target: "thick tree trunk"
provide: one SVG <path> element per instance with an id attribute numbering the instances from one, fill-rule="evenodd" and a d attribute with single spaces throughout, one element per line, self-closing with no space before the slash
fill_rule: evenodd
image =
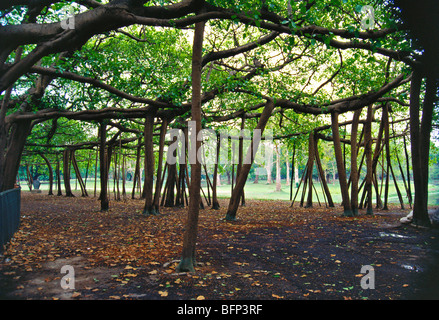
<path id="1" fill-rule="evenodd" d="M 6 152 L 3 160 L 3 172 L 0 172 L 0 184 L 2 184 L 0 191 L 8 190 L 14 188 L 24 146 L 27 138 L 30 133 L 31 129 L 31 121 L 20 121 L 13 124 L 9 132 L 9 138 L 4 137 L 0 136 L 0 139 L 5 139 L 5 143 L 7 140 L 6 150 L 0 148 L 0 152 Z"/>
<path id="2" fill-rule="evenodd" d="M 230 199 L 228 208 L 227 213 L 225 219 L 231 221 L 236 220 L 236 212 L 237 212 L 241 195 L 254 159 L 254 155 L 258 148 L 260 141 L 253 138 L 248 149 L 245 161 L 241 169 L 241 173 L 237 180 L 235 188 L 234 188 Z M 268 120 L 270 117 L 274 107 L 274 102 L 268 99 L 266 104 L 256 127 L 256 129 L 261 130 L 261 137 L 262 135 Z"/>
<path id="3" fill-rule="evenodd" d="M 196 263 L 196 246 L 198 223 L 199 208 L 200 204 L 201 170 L 201 164 L 197 156 L 197 152 L 201 146 L 201 141 L 197 141 L 198 134 L 201 130 L 201 83 L 202 55 L 205 21 L 195 23 L 195 31 L 193 41 L 192 72 L 192 106 L 191 111 L 192 115 L 192 119 L 195 123 L 195 132 L 191 132 L 193 139 L 191 141 L 191 178 L 189 196 L 188 214 L 183 242 L 183 247 L 181 261 L 176 269 L 181 272 L 194 272 Z"/>
<path id="4" fill-rule="evenodd" d="M 334 146 L 334 150 L 336 161 L 339 179 L 340 188 L 341 192 L 344 211 L 343 215 L 349 217 L 353 216 L 347 183 L 346 174 L 341 145 L 340 139 L 338 119 L 338 113 L 334 111 L 331 115 L 331 124 L 332 129 Z"/>
<path id="5" fill-rule="evenodd" d="M 427 75 L 426 80 L 426 89 L 423 106 L 423 111 L 421 124 L 419 120 L 420 104 L 420 90 L 422 77 L 419 72 L 415 70 L 412 78 L 410 94 L 410 128 L 413 174 L 414 178 L 415 196 L 413 208 L 413 223 L 422 226 L 430 226 L 431 224 L 428 214 L 428 169 L 429 155 L 430 135 L 434 103 L 434 99 L 436 95 L 436 80 L 431 76 Z"/>

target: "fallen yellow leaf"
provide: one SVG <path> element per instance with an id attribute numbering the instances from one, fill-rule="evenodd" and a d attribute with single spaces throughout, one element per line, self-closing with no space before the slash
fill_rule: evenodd
<path id="1" fill-rule="evenodd" d="M 159 295 L 162 297 L 167 297 L 168 296 L 168 292 L 166 291 L 158 291 Z"/>

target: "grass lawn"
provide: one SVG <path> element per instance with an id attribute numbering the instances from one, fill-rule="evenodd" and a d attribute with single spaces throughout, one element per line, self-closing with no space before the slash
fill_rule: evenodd
<path id="1" fill-rule="evenodd" d="M 281 200 L 290 201 L 290 186 L 286 184 L 283 179 L 281 191 L 275 192 L 275 183 L 269 184 L 262 180 L 258 184 L 254 184 L 253 181 L 248 181 L 245 187 L 245 195 L 246 199 L 270 200 Z M 436 181 L 429 184 L 429 205 L 439 205 L 439 185 Z M 328 184 L 334 203 L 341 203 L 341 197 L 340 190 L 338 182 Z M 231 193 L 231 185 L 223 183 L 217 190 L 218 198 L 229 198 Z M 323 205 L 325 203 L 322 188 L 320 183 L 314 182 L 315 189 L 318 194 L 318 198 L 313 193 L 313 202 L 318 203 L 318 199 Z M 399 203 L 396 189 L 393 183 L 390 183 L 389 190 L 389 203 Z M 94 179 L 87 180 L 87 190 L 90 196 L 93 196 L 94 190 Z M 405 204 L 408 204 L 406 193 L 401 180 L 398 184 Z M 75 179 L 71 179 L 71 186 L 73 191 L 80 192 L 80 187 L 76 183 Z M 126 186 L 126 192 L 131 196 L 132 188 L 132 181 L 127 181 Z M 41 190 L 49 190 L 48 182 L 43 181 L 40 187 Z M 299 203 L 302 190 L 302 185 L 295 201 Z M 206 182 L 203 180 L 202 185 L 204 191 L 207 197 Z M 109 186 L 111 191 L 110 196 L 113 190 L 113 181 L 109 180 Z M 24 181 L 21 184 L 23 190 L 29 190 Z M 97 185 L 97 194 L 100 190 L 100 183 L 98 178 Z M 296 186 L 293 184 L 293 198 L 297 190 Z M 412 182 L 412 192 L 414 195 L 414 186 Z M 64 185 L 62 180 L 62 188 L 64 193 Z M 384 198 L 384 186 L 382 192 Z M 120 183 L 120 192 L 122 187 Z M 53 189 L 56 190 L 55 184 Z M 360 199 L 362 191 L 360 191 Z"/>

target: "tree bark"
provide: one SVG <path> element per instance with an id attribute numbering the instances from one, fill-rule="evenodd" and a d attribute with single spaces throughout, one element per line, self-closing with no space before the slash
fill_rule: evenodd
<path id="1" fill-rule="evenodd" d="M 40 156 L 42 157 L 46 164 L 48 168 L 49 172 L 49 190 L 48 195 L 53 195 L 53 170 L 49 160 L 48 159 L 45 155 L 41 153 Z"/>
<path id="2" fill-rule="evenodd" d="M 327 184 L 325 173 L 322 167 L 320 156 L 318 150 L 318 140 L 319 139 L 315 138 L 315 153 L 316 163 L 320 176 L 320 178 L 323 188 L 325 194 L 328 202 L 328 206 L 330 207 L 334 207 L 334 205 L 332 197 L 329 188 Z"/>
<path id="3" fill-rule="evenodd" d="M 218 175 L 219 156 L 220 154 L 220 136 L 217 132 L 216 158 L 216 160 L 214 166 L 213 182 L 212 189 L 212 209 L 218 210 L 220 207 L 219 202 L 217 196 Z"/>
<path id="4" fill-rule="evenodd" d="M 192 137 L 191 150 L 191 154 L 196 156 L 192 158 L 191 165 L 191 181 L 190 183 L 188 213 L 185 232 L 183 242 L 182 257 L 177 269 L 180 272 L 194 272 L 196 263 L 196 246 L 198 223 L 199 208 L 200 204 L 201 170 L 201 164 L 197 156 L 198 151 L 201 146 L 201 141 L 198 141 L 198 134 L 201 130 L 201 83 L 202 55 L 205 21 L 195 23 L 195 29 L 193 41 L 192 70 L 192 106 L 191 111 L 192 115 L 192 119 L 195 123 L 195 132 L 192 132 Z"/>
<path id="5" fill-rule="evenodd" d="M 243 161 L 243 148 L 244 140 L 243 131 L 245 128 L 245 117 L 243 116 L 241 120 L 241 134 L 239 142 L 239 162 L 237 168 L 237 178 L 239 175 L 242 167 Z M 241 195 L 241 205 L 244 206 L 245 206 L 245 193 L 244 188 Z"/>
<path id="6" fill-rule="evenodd" d="M 57 152 L 56 157 L 57 164 L 56 167 L 57 185 L 57 196 L 62 196 L 61 183 L 60 170 L 60 166 L 59 155 Z"/>
<path id="7" fill-rule="evenodd" d="M 407 145 L 405 136 L 403 136 L 404 148 L 405 157 L 406 163 L 407 181 L 407 195 L 410 207 L 411 209 L 412 207 L 413 199 L 411 189 L 410 169 L 410 163 L 409 158 Z"/>
<path id="8" fill-rule="evenodd" d="M 413 173 L 414 179 L 415 195 L 413 209 L 413 223 L 422 226 L 432 226 L 428 214 L 428 169 L 429 155 L 430 135 L 434 103 L 434 99 L 436 95 L 436 80 L 432 75 L 427 75 L 426 80 L 426 90 L 423 105 L 423 111 L 421 124 L 419 120 L 420 104 L 420 92 L 422 76 L 418 70 L 414 70 L 411 84 L 410 95 L 410 129 Z"/>
<path id="9" fill-rule="evenodd" d="M 293 150 L 291 164 L 291 174 L 290 191 L 290 201 L 292 201 L 293 188 L 293 184 L 295 184 L 295 178 L 294 180 L 295 174 L 295 154 L 296 148 L 295 141 L 293 145 Z"/>
<path id="10" fill-rule="evenodd" d="M 67 149 L 65 149 L 63 153 L 63 170 L 64 184 L 66 193 L 66 197 L 74 197 L 74 194 L 72 193 L 70 181 L 70 168 L 71 154 L 71 150 Z"/>
<path id="11" fill-rule="evenodd" d="M 100 126 L 100 135 L 99 133 L 100 139 L 99 153 L 100 159 L 100 186 L 101 188 L 100 193 L 101 211 L 108 211 L 109 207 L 109 200 L 107 191 L 108 173 L 108 162 L 107 158 L 108 154 L 106 146 L 106 138 L 107 134 L 106 129 L 106 123 L 103 121 L 101 121 Z"/>
<path id="12" fill-rule="evenodd" d="M 76 179 L 78 180 L 79 184 L 81 189 L 82 197 L 88 197 L 88 194 L 85 187 L 85 183 L 84 183 L 82 178 L 80 172 L 76 159 L 75 152 L 75 150 L 71 150 L 71 158 L 74 170 L 75 170 Z"/>
<path id="13" fill-rule="evenodd" d="M 138 144 L 137 148 L 136 157 L 135 171 L 133 177 L 133 183 L 132 194 L 131 198 L 134 199 L 135 197 L 135 195 L 136 183 L 139 187 L 140 185 L 140 178 L 139 180 L 140 174 L 140 166 L 141 146 L 141 138 L 138 139 Z"/>
<path id="14" fill-rule="evenodd" d="M 149 215 L 153 214 L 157 214 L 154 209 L 153 202 L 153 184 L 154 168 L 154 164 L 153 139 L 154 120 L 155 116 L 151 114 L 146 116 L 144 128 L 144 141 L 145 155 L 144 164 L 145 176 L 144 187 L 145 205 L 143 210 L 143 214 Z"/>
<path id="15" fill-rule="evenodd" d="M 160 200 L 162 184 L 162 174 L 164 146 L 165 136 L 167 129 L 168 122 L 167 118 L 163 118 L 162 121 L 160 132 L 159 149 L 159 154 L 157 167 L 156 182 L 154 197 L 153 202 L 153 206 L 156 213 L 157 214 L 161 213 L 160 212 L 159 200 Z"/>
<path id="16" fill-rule="evenodd" d="M 351 207 L 353 216 L 358 215 L 358 173 L 357 160 L 358 150 L 357 137 L 359 120 L 361 112 L 361 109 L 354 111 L 354 113 L 351 130 L 351 171 L 350 175 L 351 183 Z"/>
<path id="17" fill-rule="evenodd" d="M 315 141 L 314 132 L 309 133 L 308 155 L 307 170 L 307 174 L 306 178 L 308 189 L 307 201 L 305 205 L 306 208 L 314 206 L 313 205 L 312 195 L 313 185 L 313 171 L 315 155 Z"/>
<path id="18" fill-rule="evenodd" d="M 248 176 L 250 170 L 254 160 L 254 155 L 258 148 L 260 142 L 259 139 L 255 140 L 254 137 L 252 139 L 246 155 L 246 160 L 241 169 L 241 173 L 238 178 L 230 199 L 228 208 L 225 220 L 232 221 L 236 220 L 236 214 L 238 209 L 240 197 Z M 261 136 L 270 117 L 274 107 L 274 103 L 270 98 L 266 104 L 256 127 L 256 129 L 261 130 Z"/>
<path id="19" fill-rule="evenodd" d="M 3 172 L 0 172 L 0 180 L 2 180 L 2 186 L 0 190 L 3 191 L 8 190 L 14 188 L 16 177 L 21 159 L 22 154 L 26 140 L 31 130 L 31 121 L 27 120 L 23 120 L 25 121 L 20 121 L 13 124 L 9 132 L 10 138 L 2 137 L 0 135 L 0 139 L 5 139 L 8 141 L 6 148 L 5 155 L 4 159 Z M 0 152 L 4 152 L 4 150 L 0 149 Z"/>
<path id="20" fill-rule="evenodd" d="M 384 144 L 386 155 L 386 179 L 385 183 L 384 200 L 383 210 L 388 210 L 388 199 L 389 187 L 390 165 L 390 136 L 389 115 L 389 105 L 387 104 L 383 106 L 383 119 L 385 128 L 384 129 Z M 383 161 L 383 168 L 384 166 L 384 159 Z"/>
<path id="21" fill-rule="evenodd" d="M 334 111 L 331 115 L 331 122 L 334 144 L 334 150 L 339 179 L 340 188 L 341 192 L 344 211 L 343 215 L 346 216 L 351 217 L 353 216 L 347 183 L 346 174 L 341 145 L 340 138 L 338 120 L 338 113 Z"/>
<path id="22" fill-rule="evenodd" d="M 365 128 L 365 143 L 366 165 L 366 175 L 365 190 L 367 197 L 366 214 L 371 215 L 373 214 L 372 197 L 373 169 L 372 160 L 373 162 L 372 155 L 372 105 L 368 105 L 367 112 Z"/>

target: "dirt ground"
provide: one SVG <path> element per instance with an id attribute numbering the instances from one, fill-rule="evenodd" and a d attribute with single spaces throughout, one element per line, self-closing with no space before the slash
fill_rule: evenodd
<path id="1" fill-rule="evenodd" d="M 439 259 L 439 231 L 432 229 L 422 229 L 400 224 L 399 219 L 411 210 L 392 206 L 389 211 L 375 210 L 375 216 L 366 216 L 363 211 L 355 218 L 340 217 L 341 207 L 327 208 L 316 205 L 312 208 L 289 207 L 289 202 L 247 200 L 246 206 L 239 209 L 237 222 L 224 222 L 227 200 L 221 200 L 221 210 L 204 209 L 200 211 L 197 256 L 198 267 L 195 274 L 175 273 L 175 267 L 181 251 L 185 220 L 187 212 L 185 208 L 163 208 L 160 216 L 142 216 L 143 200 L 115 201 L 111 199 L 109 212 L 99 212 L 99 202 L 94 198 L 69 198 L 22 192 L 22 209 L 21 226 L 0 257 L 0 299 L 37 300 L 120 300 L 128 299 L 167 300 L 382 300 L 439 299 L 439 278 L 437 270 Z M 365 275 L 373 276 L 374 288 L 362 288 L 361 281 Z M 61 285 L 70 276 L 74 276 L 74 288 L 63 289 Z M 74 274 L 60 270 L 66 265 L 73 267 Z M 360 272 L 365 265 L 373 267 L 373 272 Z"/>

